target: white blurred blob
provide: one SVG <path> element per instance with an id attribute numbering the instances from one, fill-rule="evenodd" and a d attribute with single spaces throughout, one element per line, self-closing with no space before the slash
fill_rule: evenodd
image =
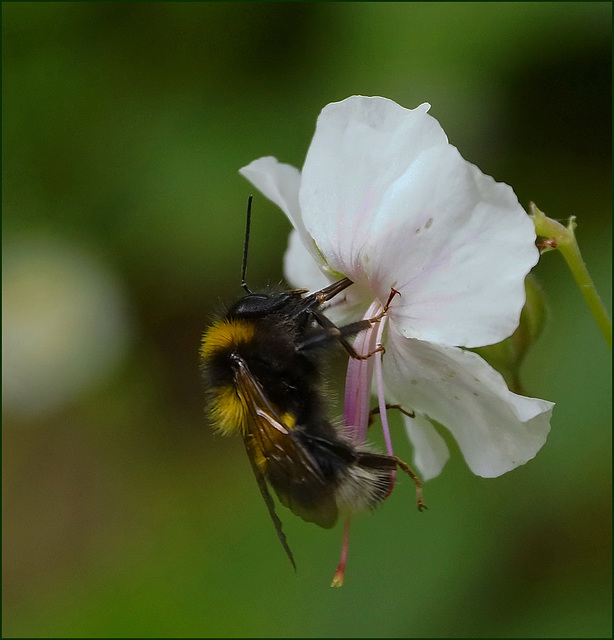
<path id="1" fill-rule="evenodd" d="M 3 411 L 28 417 L 34 417 L 61 407 L 109 375 L 127 348 L 130 334 L 127 309 L 120 285 L 103 263 L 81 249 L 50 238 L 38 237 L 3 243 L 2 347 L 2 391 Z"/>

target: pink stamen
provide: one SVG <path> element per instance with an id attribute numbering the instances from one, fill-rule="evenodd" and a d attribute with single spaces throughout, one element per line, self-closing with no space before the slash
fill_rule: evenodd
<path id="1" fill-rule="evenodd" d="M 383 370 L 382 366 L 383 352 L 378 352 L 375 356 L 375 364 L 376 382 L 378 401 L 382 430 L 384 437 L 387 455 L 394 456 L 387 414 L 383 377 Z M 385 326 L 388 317 L 383 317 L 379 324 L 377 332 L 376 344 L 382 344 L 383 334 Z M 387 495 L 390 495 L 394 487 L 396 476 L 396 470 L 391 471 L 391 484 Z"/>
<path id="2" fill-rule="evenodd" d="M 369 423 L 371 387 L 374 363 L 373 357 L 363 360 L 350 358 L 348 365 L 344 398 L 343 421 L 346 431 L 351 439 L 358 443 L 362 443 L 366 438 L 367 430 Z M 372 352 L 381 336 L 381 326 L 374 325 L 358 335 L 353 345 L 356 352 L 362 356 Z M 339 587 L 343 585 L 345 569 L 348 555 L 350 518 L 347 517 L 344 524 L 344 532 L 339 562 L 330 586 Z M 381 304 L 375 300 L 370 306 L 365 316 L 366 319 L 375 317 L 381 308 Z"/>
<path id="3" fill-rule="evenodd" d="M 344 397 L 343 422 L 349 435 L 353 441 L 361 443 L 365 441 L 369 418 L 369 403 L 371 391 L 371 382 L 373 374 L 373 359 L 361 360 L 350 358 L 348 364 Z M 366 355 L 374 350 L 377 336 L 376 326 L 362 332 L 357 337 L 353 346 L 357 353 L 361 355 Z M 374 317 L 382 306 L 377 302 L 373 302 L 365 314 L 366 319 Z"/>
<path id="4" fill-rule="evenodd" d="M 350 519 L 349 517 L 345 519 L 344 528 L 344 533 L 341 553 L 339 562 L 334 575 L 333 579 L 331 583 L 331 587 L 341 587 L 344 582 L 344 577 L 348 554 L 349 542 L 349 531 Z"/>

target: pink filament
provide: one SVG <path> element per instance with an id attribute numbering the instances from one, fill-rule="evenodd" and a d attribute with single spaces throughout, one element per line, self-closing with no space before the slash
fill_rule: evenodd
<path id="1" fill-rule="evenodd" d="M 331 586 L 336 587 L 341 587 L 344 581 L 344 577 L 348 554 L 349 544 L 349 532 L 350 518 L 346 517 L 344 524 L 344 533 L 341 553 L 339 562 L 332 581 Z"/>
<path id="2" fill-rule="evenodd" d="M 349 358 L 344 398 L 343 423 L 350 438 L 357 443 L 364 442 L 369 424 L 371 390 L 374 365 L 376 369 L 376 381 L 380 414 L 387 452 L 392 456 L 392 446 L 386 412 L 382 371 L 382 352 L 376 354 L 376 359 L 370 358 L 364 360 Z M 357 337 L 353 346 L 358 354 L 366 355 L 374 351 L 377 345 L 381 343 L 386 319 L 384 317 L 378 324 L 360 333 Z M 349 534 L 350 518 L 347 517 L 344 524 L 344 532 L 340 558 L 331 586 L 340 587 L 343 583 L 349 548 Z M 380 302 L 374 301 L 366 312 L 365 319 L 374 318 L 382 308 Z M 392 474 L 390 492 L 394 485 L 395 475 L 394 470 Z"/>
<path id="3" fill-rule="evenodd" d="M 361 360 L 350 358 L 347 370 L 343 412 L 343 422 L 350 437 L 353 441 L 359 443 L 365 441 L 369 418 L 369 403 L 371 391 L 371 382 L 373 374 L 373 359 Z M 355 340 L 353 347 L 360 355 L 366 355 L 374 350 L 377 336 L 375 326 L 360 333 Z M 382 306 L 375 300 L 366 312 L 365 319 L 373 318 Z"/>
<path id="4" fill-rule="evenodd" d="M 384 385 L 383 380 L 383 367 L 382 369 L 383 352 L 378 352 L 375 356 L 376 383 L 382 430 L 384 437 L 387 455 L 393 456 L 393 450 L 387 415 Z M 385 317 L 380 321 L 377 333 L 376 344 L 382 344 L 383 334 L 387 318 Z M 391 471 L 391 482 L 388 495 L 391 493 L 394 487 L 396 476 L 396 470 Z"/>

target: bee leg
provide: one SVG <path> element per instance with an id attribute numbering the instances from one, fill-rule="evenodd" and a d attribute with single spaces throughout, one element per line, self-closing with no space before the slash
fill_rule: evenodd
<path id="1" fill-rule="evenodd" d="M 357 462 L 362 465 L 370 468 L 383 470 L 387 469 L 392 470 L 398 468 L 407 473 L 415 484 L 418 509 L 421 511 L 427 507 L 423 499 L 423 485 L 417 475 L 408 464 L 396 456 L 360 451 L 357 455 Z"/>
<path id="2" fill-rule="evenodd" d="M 423 510 L 428 508 L 427 507 L 423 500 L 423 487 L 422 483 L 416 474 L 409 465 L 399 458 L 395 456 L 391 456 L 396 462 L 398 467 L 406 473 L 411 478 L 415 485 L 416 489 L 416 493 L 418 508 L 419 512 Z"/>
<path id="3" fill-rule="evenodd" d="M 386 410 L 391 409 L 398 409 L 402 413 L 407 416 L 411 418 L 415 418 L 415 412 L 410 410 L 405 409 L 399 404 L 390 404 L 386 403 L 385 408 Z M 381 413 L 380 407 L 378 406 L 370 410 L 369 417 L 368 426 L 372 425 L 374 421 L 374 416 Z"/>
<path id="4" fill-rule="evenodd" d="M 328 317 L 316 309 L 311 308 L 305 309 L 312 317 L 325 331 L 306 340 L 298 346 L 299 351 L 324 344 L 329 341 L 338 341 L 353 359 L 365 360 L 380 352 L 385 353 L 384 345 L 378 345 L 374 350 L 367 354 L 359 354 L 345 338 L 351 337 L 379 322 L 386 314 L 394 297 L 402 294 L 393 287 L 385 305 L 375 317 L 358 321 L 338 328 Z M 338 291 L 333 292 L 329 297 L 316 298 L 329 289 L 336 287 L 341 291 L 353 283 L 346 278 L 313 295 L 319 304 L 334 296 Z"/>
<path id="5" fill-rule="evenodd" d="M 323 345 L 331 341 L 336 341 L 340 343 L 352 359 L 365 360 L 377 353 L 386 351 L 382 344 L 368 354 L 359 354 L 345 338 L 353 336 L 362 331 L 371 327 L 374 322 L 377 322 L 382 318 L 378 317 L 373 319 L 361 320 L 338 328 L 332 321 L 323 314 L 315 310 L 310 310 L 309 313 L 314 319 L 324 330 L 298 345 L 298 350 L 303 350 Z"/>

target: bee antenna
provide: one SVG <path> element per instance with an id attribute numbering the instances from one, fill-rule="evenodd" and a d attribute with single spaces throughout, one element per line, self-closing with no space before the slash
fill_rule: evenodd
<path id="1" fill-rule="evenodd" d="M 245 279 L 247 263 L 248 249 L 250 232 L 251 218 L 251 208 L 253 197 L 251 193 L 248 199 L 244 245 L 242 269 L 241 276 L 241 286 L 248 294 L 252 293 L 247 284 Z"/>

